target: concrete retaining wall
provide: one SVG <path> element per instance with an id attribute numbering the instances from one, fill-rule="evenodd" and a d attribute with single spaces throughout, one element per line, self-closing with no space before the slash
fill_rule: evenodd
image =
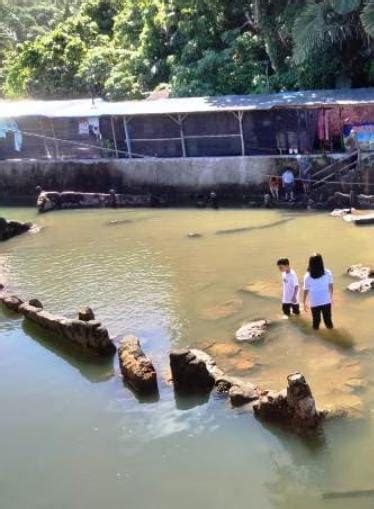
<path id="1" fill-rule="evenodd" d="M 214 189 L 235 197 L 235 193 L 261 191 L 261 187 L 268 181 L 267 175 L 281 172 L 282 168 L 288 164 L 298 169 L 297 159 L 290 157 L 250 156 L 252 157 L 236 157 L 169 159 L 75 160 L 56 161 L 36 160 L 8 160 L 0 161 L 0 199 L 3 204 L 34 204 L 36 199 L 35 186 L 41 186 L 43 190 L 52 190 L 59 191 L 70 190 L 86 192 L 106 192 L 112 188 L 121 193 L 141 193 L 148 192 L 158 194 L 166 194 L 181 197 Z M 313 164 L 318 166 L 329 163 L 329 158 L 321 156 L 311 156 Z"/>

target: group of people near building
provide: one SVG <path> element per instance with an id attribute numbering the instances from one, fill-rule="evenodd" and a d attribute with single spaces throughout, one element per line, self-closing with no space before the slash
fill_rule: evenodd
<path id="1" fill-rule="evenodd" d="M 281 176 L 270 176 L 269 181 L 269 189 L 271 197 L 278 202 L 282 194 L 285 201 L 294 201 L 295 197 L 295 192 L 296 180 L 295 171 L 291 166 L 286 166 L 283 170 Z M 308 194 L 310 190 L 311 164 L 308 158 L 304 157 L 300 157 L 298 164 L 298 177 L 302 184 L 302 189 L 305 194 Z"/>
<path id="2" fill-rule="evenodd" d="M 303 284 L 303 305 L 304 311 L 308 311 L 310 306 L 314 330 L 318 330 L 321 323 L 321 318 L 323 318 L 326 328 L 333 329 L 332 314 L 333 288 L 333 277 L 331 271 L 325 268 L 323 259 L 320 254 L 315 254 L 310 257 Z M 282 301 L 282 310 L 284 315 L 288 317 L 292 314 L 296 315 L 300 315 L 300 288 L 297 273 L 292 269 L 288 258 L 282 258 L 277 261 L 277 265 L 282 275 L 282 284 L 283 288 Z"/>

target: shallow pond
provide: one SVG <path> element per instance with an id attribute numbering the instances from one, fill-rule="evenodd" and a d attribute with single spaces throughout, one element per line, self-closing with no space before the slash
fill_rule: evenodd
<path id="1" fill-rule="evenodd" d="M 16 238 L 0 245 L 0 272 L 2 280 L 22 297 L 38 297 L 48 310 L 73 316 L 80 306 L 90 304 L 113 336 L 131 333 L 139 336 L 146 352 L 152 356 L 160 374 L 160 401 L 140 402 L 122 385 L 116 360 L 97 363 L 57 345 L 31 325 L 0 310 L 0 411 L 0 492 L 2 509 L 153 508 L 268 508 L 373 508 L 374 496 L 326 500 L 321 495 L 329 491 L 374 489 L 374 373 L 374 297 L 347 294 L 344 289 L 350 281 L 344 274 L 347 266 L 354 263 L 373 264 L 374 228 L 358 228 L 323 214 L 296 214 L 273 211 L 117 210 L 57 212 L 39 216 L 31 209 L 0 209 L 0 216 L 37 222 L 42 228 L 41 232 Z M 306 375 L 320 407 L 348 408 L 354 417 L 326 423 L 320 435 L 308 441 L 260 423 L 249 412 L 230 409 L 228 402 L 213 395 L 207 403 L 176 399 L 168 382 L 168 350 L 183 346 L 201 347 L 213 355 L 223 370 L 252 380 L 266 388 L 282 389 L 287 374 L 298 369 Z M 301 278 L 310 254 L 320 250 L 335 276 L 336 291 L 334 315 L 337 331 L 313 333 L 308 315 L 298 320 L 281 320 L 279 299 L 280 277 L 274 263 L 279 256 L 289 256 Z M 265 317 L 276 321 L 265 341 L 257 346 L 236 343 L 232 335 L 245 321 Z M 193 231 L 202 237 L 187 237 Z"/>

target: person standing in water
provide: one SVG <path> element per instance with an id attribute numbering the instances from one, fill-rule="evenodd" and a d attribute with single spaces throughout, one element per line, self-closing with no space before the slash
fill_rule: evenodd
<path id="1" fill-rule="evenodd" d="M 290 316 L 292 311 L 294 315 L 300 315 L 299 292 L 299 284 L 297 275 L 295 271 L 290 267 L 290 263 L 288 258 L 282 258 L 277 261 L 277 265 L 282 275 L 283 290 L 282 297 L 282 310 L 285 316 Z"/>
<path id="2" fill-rule="evenodd" d="M 318 330 L 320 326 L 322 316 L 325 324 L 328 329 L 333 329 L 332 314 L 333 280 L 332 272 L 324 268 L 324 264 L 322 256 L 319 254 L 315 254 L 309 258 L 309 266 L 304 278 L 304 297 L 303 299 L 305 312 L 308 310 L 307 301 L 309 299 L 313 322 L 313 329 Z"/>

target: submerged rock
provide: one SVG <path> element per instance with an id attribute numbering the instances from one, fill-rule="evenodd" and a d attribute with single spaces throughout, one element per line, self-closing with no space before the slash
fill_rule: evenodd
<path id="1" fill-rule="evenodd" d="M 284 424 L 298 431 L 308 429 L 315 428 L 321 420 L 322 414 L 317 411 L 316 405 L 311 390 L 304 377 L 301 373 L 295 373 L 287 376 L 288 385 L 286 390 L 279 392 L 270 392 L 263 394 L 253 408 L 256 415 L 261 419 L 271 422 L 275 422 Z"/>
<path id="2" fill-rule="evenodd" d="M 4 218 L 0 218 L 0 241 L 4 241 L 12 238 L 28 231 L 31 229 L 32 225 L 31 223 L 24 223 L 16 221 L 8 221 Z"/>
<path id="3" fill-rule="evenodd" d="M 244 325 L 236 332 L 235 336 L 236 340 L 241 341 L 256 342 L 262 339 L 266 333 L 270 324 L 270 322 L 266 320 L 257 320 L 259 321 L 250 322 Z"/>
<path id="4" fill-rule="evenodd" d="M 227 318 L 239 312 L 241 307 L 243 303 L 241 299 L 232 299 L 220 304 L 214 305 L 209 307 L 205 309 L 201 312 L 201 317 L 206 320 L 217 320 Z"/>
<path id="5" fill-rule="evenodd" d="M 202 236 L 203 235 L 195 232 L 191 232 L 187 234 L 187 238 L 193 238 L 191 239 L 197 238 L 201 238 Z"/>
<path id="6" fill-rule="evenodd" d="M 145 355 L 137 338 L 133 336 L 128 336 L 121 340 L 118 352 L 120 368 L 125 382 L 126 382 L 137 392 L 141 394 L 153 394 L 158 391 L 156 371 L 150 359 Z"/>

